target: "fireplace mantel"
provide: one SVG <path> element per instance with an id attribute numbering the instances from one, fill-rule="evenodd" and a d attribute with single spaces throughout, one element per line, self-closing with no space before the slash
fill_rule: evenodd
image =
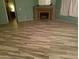
<path id="1" fill-rule="evenodd" d="M 34 6 L 33 11 L 33 15 L 35 20 L 42 20 L 48 18 L 47 21 L 48 20 L 54 20 L 55 18 L 55 10 L 54 6 Z M 40 15 L 44 13 L 45 14 L 48 14 L 48 17 L 45 15 L 43 17 L 46 16 L 46 18 L 42 18 L 44 19 L 40 18 L 43 16 Z M 41 17 L 40 17 L 40 16 L 41 16 Z"/>

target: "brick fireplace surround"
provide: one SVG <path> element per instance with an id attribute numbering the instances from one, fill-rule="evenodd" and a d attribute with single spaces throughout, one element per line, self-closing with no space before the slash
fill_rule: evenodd
<path id="1" fill-rule="evenodd" d="M 55 18 L 55 10 L 54 6 L 34 6 L 33 11 L 34 19 L 39 20 L 44 20 L 45 19 L 50 20 L 54 20 Z"/>

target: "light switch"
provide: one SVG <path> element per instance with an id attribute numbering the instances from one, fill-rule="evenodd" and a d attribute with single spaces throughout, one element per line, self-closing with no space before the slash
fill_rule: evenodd
<path id="1" fill-rule="evenodd" d="M 19 8 L 20 11 L 23 9 Z"/>

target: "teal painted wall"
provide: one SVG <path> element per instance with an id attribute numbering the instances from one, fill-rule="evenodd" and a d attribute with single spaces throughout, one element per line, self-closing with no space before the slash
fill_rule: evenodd
<path id="1" fill-rule="evenodd" d="M 8 22 L 8 21 L 5 10 L 3 0 L 0 0 L 0 24 L 7 24 Z"/>
<path id="2" fill-rule="evenodd" d="M 37 0 L 15 0 L 16 9 L 17 15 L 17 19 L 20 23 L 20 21 L 26 21 L 34 19 L 33 18 L 33 6 L 35 5 L 35 1 Z M 8 22 L 5 10 L 3 0 L 0 0 L 0 24 L 4 24 L 8 23 Z"/>
<path id="3" fill-rule="evenodd" d="M 33 18 L 33 7 L 35 3 L 34 0 L 15 0 L 16 10 L 19 23 L 21 21 L 26 21 L 34 19 Z"/>
<path id="4" fill-rule="evenodd" d="M 34 5 L 38 5 L 38 0 L 32 0 L 34 1 Z"/>
<path id="5" fill-rule="evenodd" d="M 71 23 L 76 24 L 78 23 L 78 18 L 77 17 L 65 16 L 61 16 L 60 13 L 61 4 L 61 0 L 56 0 L 56 17 L 58 20 Z"/>

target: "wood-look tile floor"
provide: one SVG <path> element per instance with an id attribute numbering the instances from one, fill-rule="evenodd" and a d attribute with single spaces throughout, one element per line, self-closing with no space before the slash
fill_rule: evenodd
<path id="1" fill-rule="evenodd" d="M 77 26 L 75 25 L 65 23 L 59 22 L 54 22 L 52 21 L 48 22 L 36 21 L 34 22 L 28 22 L 20 23 L 18 24 L 18 28 L 16 29 L 6 29 L 9 27 L 4 28 L 1 30 L 0 31 L 0 59 L 77 59 L 77 40 L 78 42 L 77 37 Z"/>

